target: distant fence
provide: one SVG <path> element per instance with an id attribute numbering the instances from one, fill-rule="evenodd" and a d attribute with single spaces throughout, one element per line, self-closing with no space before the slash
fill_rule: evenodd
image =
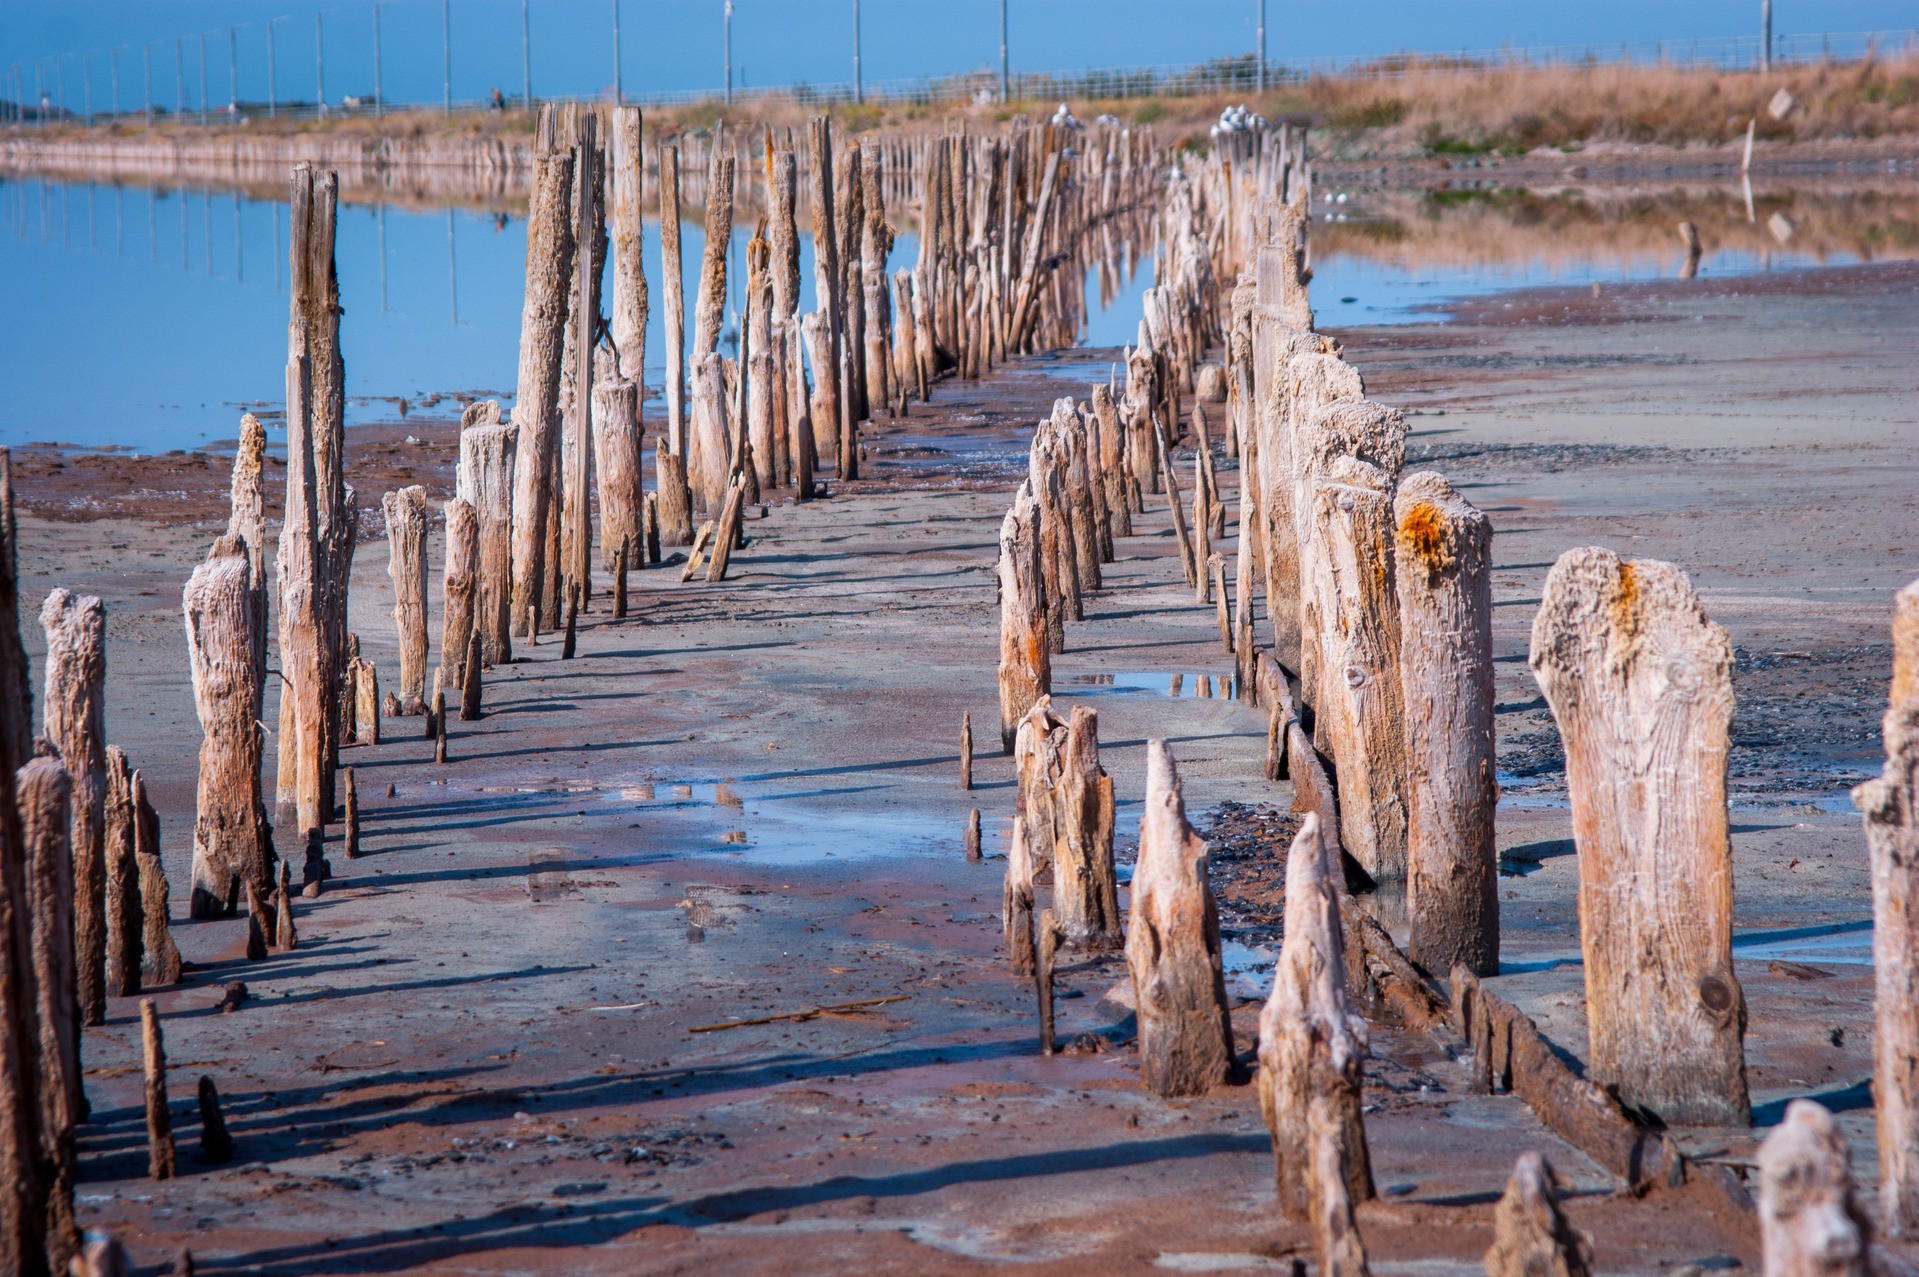
<path id="1" fill-rule="evenodd" d="M 1634 66 L 1731 71 L 1757 70 L 1762 62 L 1759 36 L 1729 36 L 1720 38 L 1445 51 L 1316 59 L 1263 65 L 1253 53 L 1196 64 L 1011 74 L 1007 88 L 1013 101 L 1075 101 L 1254 94 L 1327 78 L 1380 81 L 1448 73 L 1475 75 L 1491 70 Z M 625 93 L 627 103 L 659 107 L 786 100 L 802 106 L 839 106 L 861 101 L 876 105 L 994 104 L 1001 98 L 1001 79 L 994 71 L 983 70 L 949 76 L 853 83 L 811 84 Z M 239 118 L 284 117 L 292 119 L 442 111 L 441 104 L 401 104 L 351 97 L 323 106 L 311 102 L 246 103 L 175 110 L 158 107 L 86 114 L 59 106 L 43 97 L 40 107 L 20 100 L 17 85 L 0 84 L 0 123 L 29 127 L 45 123 L 103 124 L 118 119 L 224 124 Z M 1772 63 L 1780 67 L 1919 54 L 1919 30 L 1781 35 L 1773 38 Z M 475 100 L 453 102 L 454 111 L 484 110 L 498 103 Z M 507 107 L 521 104 L 518 95 L 504 100 Z"/>

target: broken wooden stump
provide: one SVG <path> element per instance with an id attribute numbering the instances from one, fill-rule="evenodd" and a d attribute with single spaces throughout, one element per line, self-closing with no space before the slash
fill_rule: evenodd
<path id="1" fill-rule="evenodd" d="M 1234 633 L 1225 581 L 1223 556 L 1217 551 L 1208 555 L 1207 565 L 1213 588 L 1213 594 L 1216 610 L 1216 620 L 1223 649 L 1229 653 L 1235 652 Z"/>
<path id="2" fill-rule="evenodd" d="M 1041 513 L 1030 479 L 1022 484 L 1001 524 L 997 570 L 1001 608 L 998 677 L 1003 752 L 1013 753 L 1018 725 L 1040 698 L 1050 694 L 1050 647 L 1042 565 Z"/>
<path id="3" fill-rule="evenodd" d="M 1015 975 L 1025 976 L 1034 973 L 1036 961 L 1033 926 L 1034 882 L 1036 867 L 1033 863 L 1024 818 L 1015 814 L 1003 888 L 1002 924 L 1011 968 Z"/>
<path id="4" fill-rule="evenodd" d="M 973 744 L 970 711 L 963 711 L 960 741 L 960 788 L 964 791 L 970 791 L 973 787 Z"/>
<path id="5" fill-rule="evenodd" d="M 569 660 L 576 656 L 577 622 L 580 604 L 580 586 L 575 582 L 568 581 L 566 588 L 566 606 L 561 658 Z"/>
<path id="6" fill-rule="evenodd" d="M 351 664 L 359 744 L 380 744 L 382 709 L 377 670 L 372 660 L 356 658 Z"/>
<path id="7" fill-rule="evenodd" d="M 1187 823 L 1176 763 L 1165 741 L 1148 741 L 1148 775 L 1137 862 L 1131 888 L 1131 921 L 1125 944 L 1137 1012 L 1142 1085 L 1162 1097 L 1198 1095 L 1227 1080 L 1233 1065 L 1232 1037 L 1224 987 L 1217 911 L 1206 877 L 1207 848 Z"/>
<path id="8" fill-rule="evenodd" d="M 70 839 L 73 788 L 68 768 L 56 757 L 40 757 L 26 763 L 17 773 L 15 785 L 25 866 L 24 903 L 29 919 L 34 1006 L 22 1025 L 38 1025 L 32 1033 L 37 1062 L 10 1079 L 16 1086 L 36 1077 L 39 1094 L 32 1100 L 34 1123 L 14 1136 L 27 1141 L 37 1127 L 39 1147 L 30 1154 L 44 1191 L 45 1217 L 28 1222 L 50 1255 L 71 1254 L 76 1236 L 72 1202 L 77 1152 L 74 1128 L 86 1113 L 80 1053 L 81 1039 L 77 996 L 74 917 L 74 867 Z"/>
<path id="9" fill-rule="evenodd" d="M 1869 1262 L 1870 1225 L 1854 1195 L 1849 1147 L 1828 1110 L 1811 1100 L 1795 1099 L 1788 1104 L 1784 1120 L 1767 1136 L 1758 1153 L 1758 1203 L 1764 1277 L 1864 1277 L 1875 1268 Z"/>
<path id="10" fill-rule="evenodd" d="M 1040 1054 L 1046 1058 L 1055 1054 L 1054 1008 L 1054 975 L 1057 950 L 1064 933 L 1053 909 L 1042 910 L 1037 927 L 1037 956 L 1035 974 L 1040 1030 Z"/>
<path id="11" fill-rule="evenodd" d="M 1369 1052 L 1368 1028 L 1349 1003 L 1346 986 L 1347 958 L 1339 902 L 1342 886 L 1338 855 L 1316 814 L 1307 815 L 1287 857 L 1284 937 L 1275 970 L 1273 990 L 1261 1014 L 1258 1082 L 1262 1111 L 1272 1135 L 1280 1206 L 1289 1219 L 1311 1221 L 1324 1265 L 1332 1260 L 1324 1230 L 1351 1230 L 1351 1208 L 1375 1195 L 1361 1109 L 1363 1062 Z M 1319 1178 L 1322 1166 L 1336 1167 L 1330 1181 Z"/>
<path id="12" fill-rule="evenodd" d="M 1874 1093 L 1879 1164 L 1880 1217 L 1888 1237 L 1919 1237 L 1919 580 L 1902 589 L 1895 598 L 1891 684 L 1882 730 L 1886 758 L 1881 775 L 1854 788 L 1851 797 L 1863 816 L 1869 854 L 1874 907 L 1875 1027 Z"/>
<path id="13" fill-rule="evenodd" d="M 1744 1125 L 1750 1116 L 1743 1050 L 1746 1005 L 1731 962 L 1732 882 L 1725 784 L 1732 710 L 1731 649 L 1724 631 L 1708 619 L 1683 571 L 1650 559 L 1626 562 L 1606 550 L 1590 547 L 1566 552 L 1550 571 L 1532 631 L 1531 666 L 1563 736 L 1580 880 L 1579 904 L 1593 1078 L 1672 1124 Z"/>
<path id="14" fill-rule="evenodd" d="M 291 905 L 292 894 L 290 878 L 290 867 L 286 861 L 282 860 L 273 896 L 273 926 L 272 947 L 275 952 L 284 953 L 291 952 L 297 948 L 297 933 Z"/>
<path id="15" fill-rule="evenodd" d="M 105 851 L 106 889 L 106 975 L 109 996 L 133 996 L 141 989 L 143 918 L 139 889 L 139 872 L 134 850 L 136 817 L 132 789 L 132 770 L 122 749 L 110 744 L 106 750 Z"/>
<path id="16" fill-rule="evenodd" d="M 1494 1213 L 1494 1242 L 1483 1259 L 1487 1277 L 1589 1277 L 1592 1270 L 1592 1239 L 1570 1226 L 1559 1208 L 1553 1169 L 1540 1154 L 1531 1151 L 1521 1154 Z"/>
<path id="17" fill-rule="evenodd" d="M 197 1083 L 197 1101 L 201 1124 L 200 1160 L 207 1165 L 224 1165 L 232 1160 L 233 1144 L 222 1110 L 216 1084 L 210 1076 L 202 1074 Z"/>
<path id="18" fill-rule="evenodd" d="M 249 599 L 250 567 L 238 539 L 223 536 L 185 585 L 182 602 L 196 712 L 202 730 L 188 916 L 198 919 L 231 916 L 239 900 L 239 882 L 248 879 L 265 888 L 275 851 L 260 777 L 264 740 L 262 707 L 252 665 L 256 616 Z M 377 740 L 377 722 L 362 698 L 357 705 L 356 723 L 372 722 Z"/>
<path id="19" fill-rule="evenodd" d="M 1123 940 L 1117 893 L 1117 874 L 1114 858 L 1114 795 L 1112 779 L 1100 765 L 1097 714 L 1086 706 L 1075 706 L 1064 728 L 1064 741 L 1058 752 L 1058 773 L 1051 786 L 1053 821 L 1054 904 L 1063 939 L 1075 947 L 1094 950 L 1118 949 Z"/>
<path id="20" fill-rule="evenodd" d="M 613 592 L 613 620 L 627 619 L 629 607 L 629 571 L 631 554 L 635 541 L 629 536 L 620 542 L 613 566 L 614 581 Z M 646 517 L 642 514 L 642 524 Z"/>
<path id="21" fill-rule="evenodd" d="M 964 849 L 967 861 L 979 861 L 982 857 L 980 808 L 971 808 L 968 816 L 964 838 Z"/>
<path id="22" fill-rule="evenodd" d="M 351 766 L 344 770 L 344 857 L 350 859 L 357 858 L 360 850 L 360 809 L 355 771 Z"/>
<path id="23" fill-rule="evenodd" d="M 462 424 L 457 490 L 458 498 L 471 506 L 476 527 L 477 546 L 474 627 L 481 637 L 484 661 L 491 666 L 512 660 L 511 636 L 514 473 L 518 432 L 515 426 L 498 422 L 498 404 L 487 400 L 482 406 L 492 410 L 471 424 Z"/>
<path id="24" fill-rule="evenodd" d="M 395 598 L 393 613 L 400 655 L 399 695 L 403 713 L 413 715 L 425 713 L 427 653 L 426 495 L 424 487 L 415 485 L 385 494 L 382 500 L 389 545 L 388 571 Z"/>
<path id="25" fill-rule="evenodd" d="M 433 698 L 432 715 L 434 726 L 435 752 L 435 762 L 443 766 L 447 761 L 447 740 L 446 701 L 444 687 L 436 687 Z"/>
<path id="26" fill-rule="evenodd" d="M 442 577 L 443 587 L 441 658 L 435 677 L 452 686 L 461 685 L 469 655 L 470 640 L 479 635 L 475 625 L 478 587 L 479 557 L 478 522 L 471 503 L 457 498 L 445 503 L 446 552 Z"/>
<path id="27" fill-rule="evenodd" d="M 461 689 L 461 702 L 460 717 L 462 721 L 478 721 L 482 715 L 483 681 L 481 667 L 483 663 L 479 637 L 477 633 L 470 637 L 468 655 L 464 665 Z"/>
<path id="28" fill-rule="evenodd" d="M 247 906 L 248 928 L 245 955 L 249 961 L 263 961 L 269 956 L 275 927 L 274 919 L 267 911 L 258 889 L 250 880 L 242 881 Z"/>
<path id="29" fill-rule="evenodd" d="M 152 999 L 142 999 L 141 1014 L 145 1085 L 145 1103 L 149 1150 L 149 1177 L 156 1180 L 172 1179 L 176 1169 L 176 1154 L 167 1095 L 165 1051 L 157 1010 Z"/>
<path id="30" fill-rule="evenodd" d="M 1411 924 L 1410 957 L 1429 971 L 1444 972 L 1463 961 L 1479 975 L 1497 974 L 1499 955 L 1497 872 L 1494 824 L 1498 793 L 1495 771 L 1490 572 L 1492 531 L 1489 521 L 1441 476 L 1428 472 L 1405 477 L 1395 494 L 1395 578 L 1400 619 L 1399 681 L 1404 702 L 1407 765 L 1407 901 Z"/>
<path id="31" fill-rule="evenodd" d="M 56 589 L 48 597 L 40 614 L 46 641 L 44 726 L 46 734 L 66 766 L 72 782 L 73 929 L 76 990 L 84 1024 L 97 1025 L 106 1022 L 106 880 L 105 847 L 106 747 L 104 727 L 106 658 L 104 606 L 98 598 Z M 251 682 L 251 646 L 240 650 Z"/>
<path id="32" fill-rule="evenodd" d="M 184 965 L 170 930 L 169 903 L 170 887 L 161 856 L 159 816 L 149 801 L 143 773 L 136 769 L 132 778 L 134 813 L 135 850 L 142 915 L 142 985 L 149 990 L 179 983 Z"/>
<path id="33" fill-rule="evenodd" d="M 593 393 L 594 458 L 600 514 L 600 543 L 603 560 L 610 571 L 618 568 L 617 557 L 626 543 L 639 544 L 643 535 L 643 512 L 644 508 L 640 387 L 637 381 L 622 380 L 598 384 Z"/>

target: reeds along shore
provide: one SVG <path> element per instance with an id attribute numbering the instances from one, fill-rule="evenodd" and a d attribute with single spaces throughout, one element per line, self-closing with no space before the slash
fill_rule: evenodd
<path id="1" fill-rule="evenodd" d="M 1289 775 L 1305 822 L 1288 858 L 1284 943 L 1259 1035 L 1259 1098 L 1273 1136 L 1281 1210 L 1311 1227 L 1322 1273 L 1366 1271 L 1353 1208 L 1375 1191 L 1359 1100 L 1366 1012 L 1472 1050 L 1480 1090 L 1515 1093 L 1550 1127 L 1635 1189 L 1699 1180 L 1746 1210 L 1746 1192 L 1719 1169 L 1690 1162 L 1659 1125 L 1745 1125 L 1750 1119 L 1743 1050 L 1746 1008 L 1731 960 L 1732 881 L 1725 784 L 1732 706 L 1730 646 L 1677 566 L 1573 548 L 1553 567 L 1533 630 L 1531 666 L 1564 738 L 1579 865 L 1589 1053 L 1584 1077 L 1568 1068 L 1530 1019 L 1478 984 L 1498 971 L 1489 520 L 1438 473 L 1404 474 L 1404 416 L 1366 398 L 1362 378 L 1315 328 L 1309 296 L 1311 170 L 1294 138 L 1275 132 L 1232 137 L 1208 159 L 1183 158 L 1164 187 L 1151 288 L 1123 388 L 1096 384 L 1082 403 L 1063 397 L 1033 434 L 1029 471 L 1002 523 L 999 555 L 1001 729 L 1020 781 L 1002 917 L 1015 974 L 1036 973 L 1042 1027 L 1050 1025 L 1051 953 L 1057 940 L 1097 946 L 1108 933 L 1058 920 L 1088 915 L 1083 885 L 1112 873 L 1111 826 L 1076 815 L 1065 757 L 1097 753 L 1091 711 L 1074 709 L 1070 727 L 1051 699 L 1050 662 L 1100 592 L 1100 566 L 1162 491 L 1187 588 L 1214 610 L 1235 666 L 1232 693 L 1269 714 L 1269 776 Z M 1186 823 L 1171 751 L 1153 741 L 1125 943 L 1139 1024 L 1142 1083 L 1164 1096 L 1201 1092 L 1233 1073 L 1216 916 L 1201 844 Z M 1900 594 L 1885 777 L 1856 791 L 1872 844 L 1879 959 L 1881 1218 L 1895 1236 L 1914 1230 L 1918 1036 L 1906 919 L 1913 909 L 1914 779 L 1919 763 L 1919 581 Z M 1846 1231 L 1846 1253 L 1867 1253 L 1843 1141 L 1819 1106 L 1803 1103 L 1762 1152 L 1758 1196 L 1769 1265 L 1785 1272 L 1817 1246 L 1782 1185 L 1809 1181 Z M 1500 1208 L 1489 1272 L 1588 1271 L 1591 1246 L 1558 1216 L 1549 1172 L 1522 1158 Z M 1406 883 L 1409 954 L 1348 896 L 1342 858 L 1358 877 Z M 1212 545 L 1227 533 L 1214 465 L 1238 460 L 1232 583 Z M 1190 508 L 1173 461 L 1189 401 L 1195 454 Z M 1051 868 L 1054 906 L 1043 910 L 1034 885 Z"/>

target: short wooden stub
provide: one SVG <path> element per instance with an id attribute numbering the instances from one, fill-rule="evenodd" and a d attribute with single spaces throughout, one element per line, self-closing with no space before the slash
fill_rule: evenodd
<path id="1" fill-rule="evenodd" d="M 480 638 L 477 633 L 470 639 L 468 656 L 463 668 L 460 715 L 461 721 L 478 721 L 482 716 L 483 682 Z"/>
<path id="2" fill-rule="evenodd" d="M 349 767 L 344 770 L 344 856 L 348 859 L 358 858 L 360 850 L 360 808 L 355 771 Z"/>
<path id="3" fill-rule="evenodd" d="M 399 696 L 404 714 L 424 713 L 428 643 L 427 611 L 428 605 L 426 553 L 426 491 L 416 484 L 384 495 L 382 500 L 389 543 L 389 575 L 395 598 L 393 613 L 399 642 L 400 662 Z"/>
<path id="4" fill-rule="evenodd" d="M 1553 1170 L 1540 1154 L 1531 1151 L 1521 1154 L 1494 1213 L 1494 1242 L 1483 1259 L 1487 1277 L 1590 1277 L 1592 1261 L 1592 1240 L 1570 1226 L 1558 1205 Z"/>
<path id="5" fill-rule="evenodd" d="M 1869 1225 L 1854 1195 L 1849 1151 L 1844 1133 L 1836 1128 L 1830 1112 L 1815 1102 L 1796 1098 L 1788 1104 L 1784 1120 L 1764 1141 L 1758 1155 L 1759 1183 L 1758 1197 L 1764 1277 L 1866 1277 L 1868 1270 Z"/>
<path id="6" fill-rule="evenodd" d="M 176 1168 L 176 1155 L 167 1096 L 165 1052 L 157 1010 L 151 998 L 141 1001 L 142 1034 L 144 1050 L 145 1102 L 149 1149 L 149 1175 L 153 1180 L 172 1179 Z"/>
<path id="7" fill-rule="evenodd" d="M 963 711 L 960 744 L 960 788 L 964 791 L 970 791 L 973 787 L 973 741 L 970 711 Z"/>
<path id="8" fill-rule="evenodd" d="M 1563 736 L 1580 882 L 1579 905 L 1593 1079 L 1616 1086 L 1622 1101 L 1654 1111 L 1670 1124 L 1745 1125 L 1750 1115 L 1743 1051 L 1746 1005 L 1731 962 L 1732 880 L 1725 784 L 1732 709 L 1731 650 L 1725 632 L 1707 618 L 1684 573 L 1669 563 L 1622 560 L 1604 549 L 1569 550 L 1551 569 L 1532 631 L 1531 666 Z"/>
<path id="9" fill-rule="evenodd" d="M 161 856 L 159 816 L 148 798 L 143 772 L 133 772 L 132 785 L 135 820 L 135 857 L 138 868 L 142 917 L 142 987 L 152 989 L 178 984 L 182 973 L 182 958 L 171 933 L 169 912 L 170 886 Z"/>
<path id="10" fill-rule="evenodd" d="M 1863 815 L 1870 858 L 1874 908 L 1875 1024 L 1875 1105 L 1879 1166 L 1880 1217 L 1889 1237 L 1919 1237 L 1919 580 L 1896 595 L 1893 628 L 1893 660 L 1889 706 L 1881 725 L 1886 757 L 1881 776 L 1853 789 L 1853 801 Z"/>
<path id="11" fill-rule="evenodd" d="M 232 1140 L 224 1118 L 216 1085 L 212 1077 L 203 1074 L 198 1080 L 197 1091 L 198 1108 L 201 1120 L 200 1160 L 207 1165 L 222 1165 L 231 1161 L 233 1152 Z"/>
<path id="12" fill-rule="evenodd" d="M 1288 1218 L 1311 1222 L 1323 1271 L 1350 1271 L 1358 1241 L 1352 1224 L 1352 1207 L 1375 1196 L 1362 1115 L 1362 1070 L 1369 1048 L 1367 1025 L 1351 1008 L 1346 989 L 1346 951 L 1339 906 L 1341 875 L 1337 852 L 1316 815 L 1308 813 L 1290 849 L 1287 866 L 1284 938 L 1276 965 L 1273 990 L 1260 1016 L 1259 1095 L 1274 1147 L 1279 1201 Z"/>
<path id="13" fill-rule="evenodd" d="M 447 748 L 448 731 L 447 726 L 446 701 L 444 688 L 436 688 L 433 699 L 432 714 L 435 727 L 435 763 L 443 765 L 448 761 Z"/>
<path id="14" fill-rule="evenodd" d="M 964 838 L 964 847 L 967 860 L 976 862 L 982 859 L 980 809 L 974 807 L 969 813 Z"/>
<path id="15" fill-rule="evenodd" d="M 111 744 L 107 750 L 107 794 L 105 809 L 106 925 L 107 938 L 106 967 L 109 995 L 121 997 L 137 995 L 141 988 L 142 946 L 142 915 L 139 891 L 139 875 L 134 846 L 136 820 L 132 791 L 132 770 L 123 750 Z"/>
<path id="16" fill-rule="evenodd" d="M 573 659 L 576 653 L 577 635 L 577 624 L 580 602 L 579 588 L 577 584 L 569 582 L 567 588 L 567 603 L 565 617 L 565 626 L 561 653 L 562 659 Z"/>
<path id="17" fill-rule="evenodd" d="M 1399 664 L 1407 743 L 1409 957 L 1429 971 L 1448 971 L 1462 961 L 1480 975 L 1497 974 L 1499 932 L 1494 818 L 1498 792 L 1495 776 L 1491 606 L 1491 526 L 1487 519 L 1437 474 L 1424 472 L 1404 477 L 1395 495 L 1395 578 L 1400 619 Z"/>
<path id="18" fill-rule="evenodd" d="M 1050 1058 L 1055 1052 L 1054 1005 L 1054 975 L 1056 958 L 1063 931 L 1053 909 L 1042 910 L 1037 927 L 1037 958 L 1035 975 L 1040 1031 L 1040 1054 Z"/>
<path id="19" fill-rule="evenodd" d="M 1165 740 L 1148 741 L 1147 784 L 1131 898 L 1131 922 L 1124 945 L 1135 993 L 1142 1083 L 1148 1090 L 1166 1097 L 1200 1094 L 1229 1079 L 1233 1056 L 1216 906 L 1206 878 L 1207 848 L 1187 823 L 1176 763 Z"/>
<path id="20" fill-rule="evenodd" d="M 1015 975 L 1026 976 L 1034 973 L 1036 960 L 1033 927 L 1034 880 L 1035 868 L 1032 862 L 1023 816 L 1015 815 L 1003 887 L 1002 923 L 1009 963 Z"/>

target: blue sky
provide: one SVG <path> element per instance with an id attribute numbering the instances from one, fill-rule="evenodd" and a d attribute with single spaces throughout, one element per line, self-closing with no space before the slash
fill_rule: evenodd
<path id="1" fill-rule="evenodd" d="M 315 15 L 323 15 L 328 98 L 371 91 L 373 0 L 0 0 L 0 71 L 18 61 L 31 86 L 33 61 L 66 53 L 66 103 L 81 106 L 81 53 L 93 52 L 94 104 L 108 100 L 108 48 L 121 44 L 121 105 L 132 106 L 141 95 L 141 43 L 152 40 L 156 102 L 174 100 L 174 41 L 183 37 L 187 101 L 198 104 L 200 33 L 207 32 L 209 99 L 218 105 L 227 95 L 227 28 L 236 27 L 240 95 L 258 101 L 266 95 L 266 20 L 274 18 L 279 95 L 312 100 L 315 78 Z M 1757 31 L 1759 0 L 1350 0 L 1336 4 L 1267 0 L 1268 54 L 1274 60 L 1537 45 L 1705 39 Z M 1252 49 L 1257 0 L 1009 0 L 1013 68 L 1038 71 L 1199 62 Z M 862 0 L 862 56 L 867 82 L 994 67 L 998 57 L 999 0 Z M 853 0 L 735 0 L 733 55 L 736 84 L 850 81 Z M 723 80 L 721 0 L 618 0 L 622 19 L 621 76 L 631 92 L 714 88 Z M 611 87 L 613 0 L 530 0 L 532 77 L 535 95 L 590 94 Z M 514 96 L 521 85 L 520 0 L 450 0 L 454 98 L 475 100 L 495 86 Z M 441 90 L 441 0 L 384 0 L 382 11 L 385 93 L 390 102 L 438 102 Z M 1781 34 L 1903 29 L 1919 26 L 1915 0 L 1775 0 L 1775 31 Z"/>

